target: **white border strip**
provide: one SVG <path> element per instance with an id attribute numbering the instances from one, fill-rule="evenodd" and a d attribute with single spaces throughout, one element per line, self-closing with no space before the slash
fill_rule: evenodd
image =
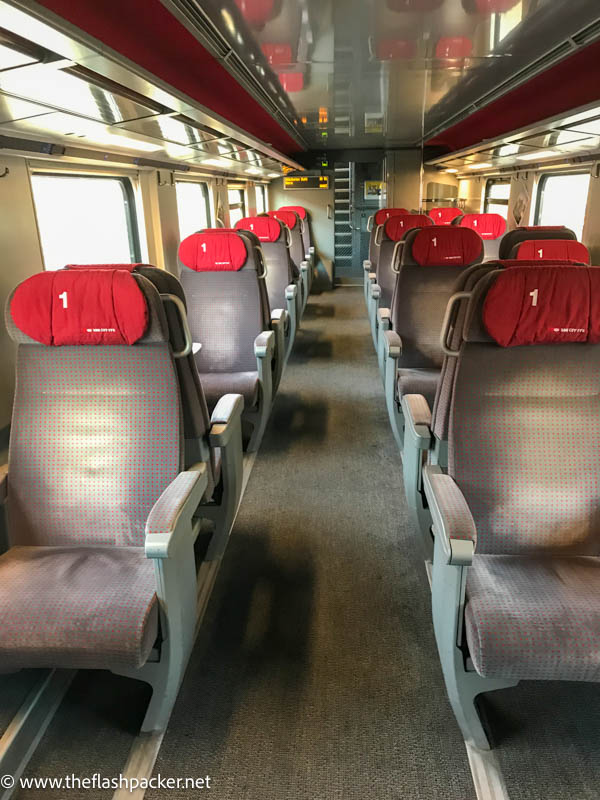
<path id="1" fill-rule="evenodd" d="M 478 800 L 510 800 L 501 770 L 495 754 L 493 750 L 488 751 L 480 750 L 465 742 L 468 758 Z"/>

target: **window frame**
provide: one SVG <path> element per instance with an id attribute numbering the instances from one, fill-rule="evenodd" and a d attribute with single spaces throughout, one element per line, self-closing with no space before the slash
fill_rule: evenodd
<path id="1" fill-rule="evenodd" d="M 267 188 L 265 184 L 255 184 L 255 190 L 258 198 L 258 194 L 260 193 L 262 197 L 262 204 L 263 208 L 261 212 L 258 211 L 258 199 L 257 201 L 257 213 L 266 213 L 268 210 L 268 197 Z"/>
<path id="2" fill-rule="evenodd" d="M 511 178 L 489 178 L 486 182 L 484 191 L 483 206 L 483 213 L 489 213 L 488 209 L 490 205 L 499 205 L 506 206 L 507 213 L 510 201 L 510 190 L 509 193 L 509 198 L 505 199 L 501 198 L 499 199 L 490 197 L 491 190 L 494 186 L 502 184 L 510 186 L 511 182 Z"/>
<path id="3" fill-rule="evenodd" d="M 32 177 L 39 176 L 74 180 L 79 179 L 112 180 L 118 182 L 122 189 L 130 257 L 130 263 L 142 263 L 141 243 L 137 212 L 137 208 L 135 191 L 130 177 L 111 174 L 85 173 L 36 169 L 31 172 Z M 31 186 L 32 201 L 35 209 L 35 194 Z M 44 257 L 44 270 L 48 270 Z M 37 208 L 36 210 L 36 222 L 37 220 Z M 39 234 L 39 222 L 38 224 L 38 236 Z"/>
<path id="4" fill-rule="evenodd" d="M 245 187 L 238 184 L 227 184 L 228 211 L 230 215 L 232 210 L 241 209 L 243 219 L 247 214 L 247 200 Z M 229 191 L 238 191 L 240 194 L 240 202 L 238 203 L 231 204 L 229 196 Z"/>
<path id="5" fill-rule="evenodd" d="M 213 227 L 211 202 L 209 185 L 207 181 L 203 180 L 197 180 L 183 179 L 175 178 L 175 190 L 177 193 L 177 184 L 193 184 L 200 185 L 205 206 L 207 224 L 207 228 Z M 178 223 L 179 225 L 179 218 Z"/>
<path id="6" fill-rule="evenodd" d="M 539 176 L 536 189 L 536 197 L 533 221 L 534 226 L 540 225 L 540 218 L 543 205 L 543 198 L 546 184 L 549 178 L 566 176 L 583 175 L 590 175 L 589 170 L 582 170 L 547 172 Z M 583 226 L 585 226 L 585 218 L 587 211 L 587 198 L 584 216 L 584 221 Z"/>

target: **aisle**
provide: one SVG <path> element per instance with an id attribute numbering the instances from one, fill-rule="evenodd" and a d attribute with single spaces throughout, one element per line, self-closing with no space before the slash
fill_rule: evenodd
<path id="1" fill-rule="evenodd" d="M 211 796 L 227 800 L 355 800 L 405 798 L 472 800 L 474 793 L 464 746 L 445 697 L 430 621 L 430 596 L 420 551 L 403 499 L 399 460 L 389 427 L 360 289 L 343 288 L 311 299 L 233 534 L 203 628 L 156 765 L 155 774 L 178 777 L 211 775 Z M 171 798 L 196 798 L 200 794 L 192 790 L 168 792 Z M 164 791 L 148 791 L 149 800 L 165 797 Z"/>

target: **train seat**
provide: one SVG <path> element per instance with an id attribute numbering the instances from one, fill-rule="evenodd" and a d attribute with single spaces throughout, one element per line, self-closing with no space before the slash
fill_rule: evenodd
<path id="1" fill-rule="evenodd" d="M 553 239 L 570 240 L 577 241 L 576 235 L 572 230 L 562 226 L 521 226 L 508 231 L 503 237 L 500 243 L 499 252 L 499 259 L 504 260 L 513 258 L 512 254 L 516 246 L 522 242 L 540 239 L 548 240 Z"/>
<path id="2" fill-rule="evenodd" d="M 287 338 L 286 359 L 289 355 L 294 342 L 302 309 L 301 304 L 302 296 L 298 289 L 288 246 L 288 232 L 285 225 L 275 218 L 262 216 L 264 217 L 244 217 L 236 223 L 236 230 L 248 231 L 257 236 L 265 259 L 267 271 L 266 276 L 266 284 L 271 308 L 286 308 L 289 320 L 289 330 Z"/>
<path id="3" fill-rule="evenodd" d="M 311 263 L 314 268 L 315 264 L 315 253 L 310 216 L 306 208 L 302 206 L 295 205 L 293 206 L 282 206 L 277 210 L 282 211 L 291 211 L 297 214 L 300 220 L 301 229 L 305 255 L 305 259 Z"/>
<path id="4" fill-rule="evenodd" d="M 586 265 L 590 265 L 590 255 L 586 246 L 580 242 L 569 239 L 538 239 L 523 241 L 513 247 L 510 258 L 523 261 L 554 260 L 576 261 Z"/>
<path id="5" fill-rule="evenodd" d="M 593 429 L 600 417 L 597 387 L 600 383 L 600 268 L 528 265 L 492 271 L 479 280 L 470 297 L 457 360 L 449 428 L 448 474 L 433 466 L 424 467 L 424 490 L 432 513 L 435 544 L 432 591 L 434 626 L 449 697 L 465 739 L 480 748 L 490 748 L 473 703 L 479 693 L 510 686 L 523 679 L 600 681 L 599 593 L 600 543 L 597 524 L 599 453 L 594 436 L 572 437 L 584 418 Z M 457 642 L 456 632 L 463 630 L 465 636 Z"/>
<path id="6" fill-rule="evenodd" d="M 460 209 L 453 207 L 435 207 L 430 209 L 429 214 L 435 225 L 451 225 L 455 219 L 462 217 L 464 212 Z"/>
<path id="7" fill-rule="evenodd" d="M 379 361 L 385 386 L 387 408 L 394 437 L 402 453 L 404 442 L 404 427 L 401 408 L 402 397 L 406 394 L 423 395 L 429 404 L 433 403 L 443 362 L 443 353 L 440 343 L 442 325 L 448 301 L 453 293 L 456 282 L 462 272 L 483 260 L 483 243 L 480 237 L 470 229 L 445 226 L 433 226 L 420 229 L 413 229 L 406 235 L 396 279 L 391 307 L 387 309 L 379 308 Z"/>
<path id="8" fill-rule="evenodd" d="M 472 229 L 480 235 L 484 242 L 486 260 L 496 259 L 500 257 L 499 252 L 502 238 L 506 230 L 506 221 L 501 215 L 493 213 L 486 213 L 484 214 L 466 214 L 461 217 L 457 217 L 451 224 Z"/>
<path id="9" fill-rule="evenodd" d="M 409 210 L 399 207 L 397 208 L 386 208 L 380 209 L 373 215 L 368 218 L 367 225 L 367 229 L 370 233 L 369 250 L 369 258 L 363 262 L 364 276 L 364 285 L 365 301 L 368 306 L 368 288 L 370 284 L 369 275 L 376 272 L 380 244 L 383 231 L 383 225 L 390 217 L 409 214 Z"/>
<path id="10" fill-rule="evenodd" d="M 392 215 L 382 224 L 381 228 L 378 260 L 375 273 L 369 273 L 368 302 L 368 313 L 375 349 L 378 350 L 378 310 L 380 306 L 389 308 L 391 301 L 396 278 L 396 266 L 399 262 L 403 241 L 408 232 L 414 228 L 420 228 L 433 225 L 432 221 L 427 215 L 421 214 Z"/>
<path id="11" fill-rule="evenodd" d="M 268 216 L 276 219 L 288 227 L 289 233 L 289 245 L 290 257 L 294 266 L 295 272 L 300 275 L 302 288 L 302 311 L 306 306 L 312 284 L 313 270 L 311 264 L 306 257 L 302 233 L 303 227 L 302 222 L 298 214 L 294 211 L 286 209 L 268 211 Z"/>
<path id="12" fill-rule="evenodd" d="M 62 270 L 37 274 L 21 283 L 8 298 L 5 317 L 9 335 L 17 343 L 16 366 L 17 377 L 8 467 L 0 488 L 1 500 L 6 505 L 9 548 L 0 558 L 0 605 L 3 621 L 0 637 L 0 661 L 3 669 L 40 668 L 106 668 L 150 683 L 154 690 L 142 727 L 144 731 L 161 730 L 166 724 L 196 635 L 198 582 L 193 551 L 195 528 L 192 520 L 208 489 L 206 463 L 183 469 L 183 425 L 176 372 L 163 306 L 156 288 L 141 275 L 120 270 Z"/>
<path id="13" fill-rule="evenodd" d="M 285 353 L 282 324 L 284 312 L 270 314 L 265 281 L 264 265 L 258 256 L 259 250 L 250 246 L 242 233 L 201 232 L 193 234 L 182 241 L 179 248 L 179 259 L 182 265 L 180 280 L 186 297 L 189 325 L 194 343 L 200 345 L 194 357 L 209 409 L 213 410 L 222 395 L 231 393 L 243 395 L 245 408 L 243 415 L 245 448 L 253 452 L 259 445 L 270 411 L 278 376 L 281 372 Z"/>

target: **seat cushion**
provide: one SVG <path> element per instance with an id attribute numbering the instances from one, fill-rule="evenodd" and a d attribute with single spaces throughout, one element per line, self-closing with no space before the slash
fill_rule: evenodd
<path id="1" fill-rule="evenodd" d="M 95 668 L 106 669 L 139 668 L 145 663 L 158 636 L 158 609 L 153 562 L 145 557 L 143 548 L 121 547 L 12 547 L 0 557 L 0 672 L 26 668 Z"/>
<path id="2" fill-rule="evenodd" d="M 211 413 L 219 399 L 224 395 L 229 393 L 242 394 L 246 409 L 255 406 L 258 399 L 258 372 L 238 372 L 234 373 L 200 373 L 200 381 Z"/>
<path id="3" fill-rule="evenodd" d="M 432 408 L 440 376 L 440 369 L 418 369 L 400 368 L 398 372 L 397 390 L 399 399 L 406 394 L 423 394 Z"/>
<path id="4" fill-rule="evenodd" d="M 508 555 L 476 555 L 468 572 L 466 617 L 466 637 L 476 671 L 482 676 L 521 679 L 600 681 L 600 558 L 589 556 L 558 558 L 538 558 Z"/>

